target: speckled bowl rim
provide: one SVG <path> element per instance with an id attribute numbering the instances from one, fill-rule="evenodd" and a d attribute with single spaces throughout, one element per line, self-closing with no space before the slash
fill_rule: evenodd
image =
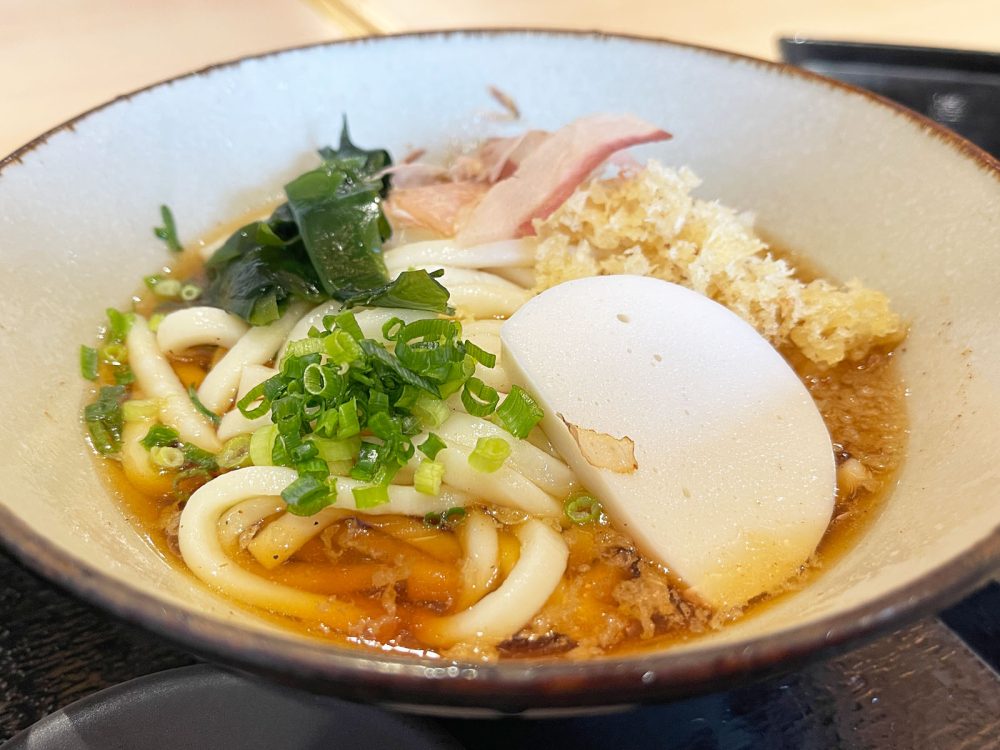
<path id="1" fill-rule="evenodd" d="M 20 562 L 73 594 L 204 657 L 314 691 L 415 710 L 481 709 L 480 715 L 648 703 L 697 694 L 787 670 L 806 661 L 857 645 L 891 628 L 946 607 L 990 578 L 1000 567 L 1000 526 L 965 552 L 918 579 L 873 601 L 825 619 L 771 635 L 689 651 L 649 653 L 583 662 L 521 661 L 487 665 L 454 665 L 437 660 L 385 656 L 247 630 L 204 615 L 170 607 L 144 591 L 107 576 L 34 532 L 7 507 L 0 506 L 0 541 Z M 43 146 L 52 134 L 73 130 L 77 122 L 98 111 L 182 79 L 284 53 L 318 47 L 392 43 L 395 38 L 439 39 L 460 36 L 525 36 L 615 39 L 685 48 L 765 68 L 867 99 L 872 105 L 889 108 L 947 144 L 961 158 L 970 159 L 1000 182 L 1000 161 L 937 123 L 875 94 L 786 65 L 696 45 L 634 35 L 552 29 L 486 28 L 417 32 L 337 40 L 246 56 L 147 86 L 100 105 L 45 132 L 1 160 L 0 174 L 20 163 L 23 156 Z"/>

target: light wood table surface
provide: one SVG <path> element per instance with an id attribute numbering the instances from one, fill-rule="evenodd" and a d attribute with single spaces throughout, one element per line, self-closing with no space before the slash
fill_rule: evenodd
<path id="1" fill-rule="evenodd" d="M 1000 0 L 371 0 L 0 0 L 0 156 L 9 152 L 55 124 L 127 91 L 194 69 L 247 54 L 359 34 L 468 26 L 563 27 L 636 33 L 719 47 L 771 59 L 776 56 L 775 40 L 780 34 L 1000 50 Z"/>

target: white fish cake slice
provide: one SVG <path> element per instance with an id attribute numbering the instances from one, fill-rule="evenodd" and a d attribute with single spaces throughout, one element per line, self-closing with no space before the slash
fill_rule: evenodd
<path id="1" fill-rule="evenodd" d="M 829 522 L 834 504 L 835 470 L 830 436 L 810 395 L 788 364 L 750 325 L 722 306 L 683 287 L 646 277 L 620 275 L 587 278 L 552 287 L 527 303 L 502 327 L 504 363 L 511 378 L 537 398 L 545 413 L 543 430 L 583 483 L 601 499 L 612 521 L 685 585 L 690 595 L 721 611 L 739 607 L 759 594 L 775 590 L 798 572 L 815 550 Z"/>

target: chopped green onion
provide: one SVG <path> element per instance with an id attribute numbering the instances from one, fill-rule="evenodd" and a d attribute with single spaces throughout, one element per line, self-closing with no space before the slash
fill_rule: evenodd
<path id="1" fill-rule="evenodd" d="M 120 343 L 124 342 L 134 320 L 134 313 L 123 313 L 113 308 L 108 308 L 106 311 L 109 321 L 108 335 L 107 336 L 109 342 L 116 343 Z"/>
<path id="2" fill-rule="evenodd" d="M 327 330 L 333 330 L 333 326 L 347 332 L 353 338 L 357 341 L 359 341 L 365 338 L 354 314 L 348 311 L 344 311 L 332 317 L 333 325 L 327 325 L 324 318 L 324 324 Z"/>
<path id="3" fill-rule="evenodd" d="M 426 455 L 433 461 L 439 452 L 447 447 L 446 443 L 438 436 L 433 433 L 429 433 L 427 439 L 418 447 L 420 451 Z"/>
<path id="4" fill-rule="evenodd" d="M 190 302 L 200 297 L 202 293 L 202 289 L 195 284 L 187 283 L 180 288 L 179 295 L 181 300 Z"/>
<path id="5" fill-rule="evenodd" d="M 160 406 L 159 400 L 130 400 L 125 402 L 122 407 L 123 418 L 125 422 L 139 422 L 158 417 Z"/>
<path id="6" fill-rule="evenodd" d="M 272 424 L 261 427 L 252 434 L 249 447 L 249 453 L 251 461 L 254 465 L 261 466 L 269 466 L 274 464 L 272 457 L 273 453 L 273 448 L 278 434 L 277 427 Z"/>
<path id="7" fill-rule="evenodd" d="M 333 463 L 356 459 L 361 446 L 361 436 L 355 436 L 343 439 L 331 439 L 320 437 L 314 434 L 308 438 L 308 442 L 316 447 L 318 456 L 328 463 Z"/>
<path id="8" fill-rule="evenodd" d="M 354 497 L 356 508 L 361 509 L 366 509 L 375 507 L 389 502 L 388 490 L 386 485 L 379 484 L 362 487 L 356 487 L 351 490 Z"/>
<path id="9" fill-rule="evenodd" d="M 96 380 L 98 376 L 98 351 L 92 347 L 82 345 L 80 348 L 80 368 L 82 377 L 91 381 Z"/>
<path id="10" fill-rule="evenodd" d="M 171 427 L 160 424 L 156 424 L 151 427 L 144 438 L 140 439 L 140 444 L 148 450 L 157 447 L 174 445 L 179 442 L 179 433 Z"/>
<path id="11" fill-rule="evenodd" d="M 153 293 L 158 297 L 172 299 L 179 297 L 183 286 L 179 280 L 170 278 L 163 278 L 156 282 L 152 289 Z"/>
<path id="12" fill-rule="evenodd" d="M 335 479 L 332 485 L 326 480 L 322 480 L 310 475 L 303 475 L 298 478 L 282 491 L 281 496 L 286 503 L 288 512 L 294 515 L 305 516 L 312 515 L 331 504 L 336 499 Z"/>
<path id="13" fill-rule="evenodd" d="M 600 519 L 602 512 L 602 507 L 599 501 L 590 495 L 583 494 L 572 496 L 564 503 L 564 512 L 567 518 L 574 524 L 581 525 L 593 522 Z"/>
<path id="14" fill-rule="evenodd" d="M 444 474 L 445 466 L 433 460 L 425 459 L 421 461 L 414 475 L 414 487 L 417 492 L 424 494 L 435 496 L 439 495 Z"/>
<path id="15" fill-rule="evenodd" d="M 155 313 L 149 318 L 148 325 L 149 330 L 154 333 L 155 333 L 166 316 L 162 313 Z"/>
<path id="16" fill-rule="evenodd" d="M 163 226 L 154 228 L 153 232 L 156 237 L 164 241 L 170 251 L 179 252 L 183 249 L 181 244 L 178 239 L 175 221 L 171 211 L 167 205 L 161 205 L 160 210 Z"/>
<path id="17" fill-rule="evenodd" d="M 98 353 L 100 360 L 108 364 L 117 366 L 127 362 L 127 347 L 122 343 L 113 342 L 115 343 L 109 343 L 101 347 Z"/>
<path id="18" fill-rule="evenodd" d="M 461 507 L 452 507 L 440 513 L 435 512 L 427 513 L 424 517 L 424 524 L 431 527 L 435 527 L 444 529 L 448 528 L 465 517 L 467 513 L 465 509 Z"/>
<path id="19" fill-rule="evenodd" d="M 186 461 L 184 451 L 177 447 L 166 445 L 155 445 L 149 450 L 150 460 L 154 465 L 167 469 L 179 469 Z"/>
<path id="20" fill-rule="evenodd" d="M 461 395 L 463 405 L 468 413 L 474 416 L 483 417 L 493 413 L 499 400 L 499 395 L 495 389 L 486 385 L 480 378 L 470 377 L 466 382 Z"/>
<path id="21" fill-rule="evenodd" d="M 496 421 L 505 429 L 514 436 L 523 440 L 541 420 L 544 416 L 541 409 L 531 396 L 518 385 L 513 385 L 509 394 L 496 410 Z"/>
<path id="22" fill-rule="evenodd" d="M 215 459 L 219 467 L 229 469 L 234 469 L 249 465 L 251 463 L 250 454 L 250 445 L 252 438 L 250 434 L 244 434 L 233 437 L 224 444 L 222 449 Z"/>
<path id="23" fill-rule="evenodd" d="M 493 368 L 496 363 L 496 355 L 485 350 L 467 339 L 464 343 L 466 353 L 486 368 Z"/>
<path id="24" fill-rule="evenodd" d="M 399 336 L 400 332 L 404 329 L 406 325 L 405 321 L 395 316 L 388 319 L 383 325 L 381 330 L 383 338 L 387 341 L 395 341 Z"/>
<path id="25" fill-rule="evenodd" d="M 337 437 L 341 439 L 354 436 L 360 433 L 360 426 L 356 398 L 349 401 L 338 406 L 338 415 L 339 425 L 337 431 Z"/>
<path id="26" fill-rule="evenodd" d="M 324 350 L 324 340 L 316 338 L 307 338 L 289 342 L 285 352 L 284 360 L 294 357 L 304 356 L 309 354 L 322 353 Z"/>
<path id="27" fill-rule="evenodd" d="M 325 351 L 332 361 L 339 365 L 349 364 L 360 359 L 363 353 L 361 347 L 351 334 L 341 329 L 337 329 L 324 339 Z"/>
<path id="28" fill-rule="evenodd" d="M 421 395 L 411 409 L 414 416 L 418 417 L 425 426 L 431 428 L 436 428 L 441 426 L 451 415 L 451 410 L 443 400 L 426 395 Z"/>
<path id="29" fill-rule="evenodd" d="M 101 387 L 96 400 L 84 408 L 84 418 L 93 447 L 100 453 L 106 455 L 115 453 L 119 450 L 121 442 L 121 431 L 123 424 L 122 404 L 126 397 L 126 388 L 121 385 Z"/>
<path id="30" fill-rule="evenodd" d="M 511 446 L 505 439 L 497 437 L 483 437 L 478 439 L 475 449 L 469 455 L 468 462 L 473 468 L 481 472 L 490 473 L 497 471 L 504 463 L 511 453 Z"/>
<path id="31" fill-rule="evenodd" d="M 189 385 L 187 391 L 190 399 L 196 410 L 205 417 L 213 424 L 217 427 L 221 420 L 221 416 L 208 409 L 200 400 L 197 394 L 197 390 L 193 385 Z"/>
<path id="32" fill-rule="evenodd" d="M 116 384 L 121 385 L 127 385 L 135 381 L 135 376 L 131 369 L 126 365 L 120 365 L 114 369 L 114 379 Z"/>
<path id="33" fill-rule="evenodd" d="M 144 277 L 143 281 L 145 286 L 150 290 L 154 290 L 157 285 L 163 280 L 163 276 L 159 274 L 155 274 L 153 275 L 149 275 Z"/>

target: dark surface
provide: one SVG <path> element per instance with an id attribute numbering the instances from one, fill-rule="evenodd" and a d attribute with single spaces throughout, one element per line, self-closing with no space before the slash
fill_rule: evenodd
<path id="1" fill-rule="evenodd" d="M 386 734 L 403 725 L 410 727 L 412 742 L 427 741 L 422 745 L 406 745 L 365 734 L 370 747 L 448 747 L 451 736 L 463 747 L 507 750 L 671 747 L 731 750 L 749 748 L 1000 748 L 1000 677 L 941 622 L 931 618 L 901 630 L 869 646 L 780 678 L 727 692 L 611 716 L 540 720 L 429 720 L 406 724 L 396 715 L 382 712 Z M 0 740 L 5 740 L 56 710 L 93 693 L 137 677 L 196 662 L 194 658 L 67 596 L 0 554 Z M 319 739 L 310 731 L 286 731 L 284 744 L 254 744 L 271 732 L 255 732 L 248 715 L 272 730 L 307 723 L 312 728 L 349 720 L 370 721 L 374 710 L 269 687 L 260 681 L 206 667 L 129 685 L 58 714 L 31 737 L 35 749 L 140 747 L 157 748 L 191 747 L 181 730 L 166 734 L 161 715 L 188 700 L 183 733 L 202 711 L 201 736 L 205 747 L 277 747 L 288 750 L 316 747 L 352 747 L 352 735 L 331 729 Z M 1000 587 L 995 584 L 946 613 L 945 618 L 988 649 L 1000 643 Z M 243 699 L 235 703 L 191 699 L 214 686 L 232 686 Z M 128 735 L 126 744 L 116 723 L 144 713 L 148 718 Z M 211 738 L 228 737 L 223 745 Z"/>
<path id="2" fill-rule="evenodd" d="M 907 46 L 799 39 L 782 39 L 779 44 L 783 60 L 817 73 L 876 92 L 945 125 L 993 154 L 1000 154 L 1000 54 L 983 52 Z"/>

